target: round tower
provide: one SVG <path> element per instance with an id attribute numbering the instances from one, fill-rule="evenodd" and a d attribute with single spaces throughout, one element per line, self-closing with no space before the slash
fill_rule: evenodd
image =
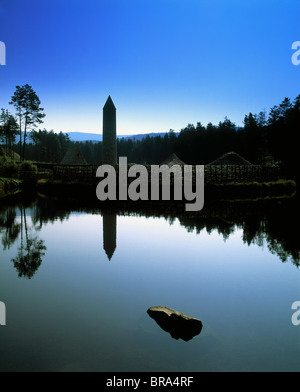
<path id="1" fill-rule="evenodd" d="M 117 152 L 116 129 L 116 108 L 110 96 L 109 96 L 103 108 L 103 125 L 102 158 L 102 164 L 117 165 Z"/>

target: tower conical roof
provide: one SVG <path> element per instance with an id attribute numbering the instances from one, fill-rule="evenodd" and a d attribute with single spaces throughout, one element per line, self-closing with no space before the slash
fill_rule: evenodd
<path id="1" fill-rule="evenodd" d="M 107 249 L 106 247 L 105 252 L 109 260 L 110 261 L 115 251 L 116 247 L 114 247 Z"/>
<path id="2" fill-rule="evenodd" d="M 116 230 L 117 222 L 117 217 L 116 213 L 103 212 L 103 247 L 107 256 L 110 261 L 116 249 L 116 238 L 117 234 Z"/>
<path id="3" fill-rule="evenodd" d="M 112 100 L 110 95 L 109 95 L 105 104 L 103 108 L 104 109 L 113 109 L 115 110 L 116 108 Z"/>

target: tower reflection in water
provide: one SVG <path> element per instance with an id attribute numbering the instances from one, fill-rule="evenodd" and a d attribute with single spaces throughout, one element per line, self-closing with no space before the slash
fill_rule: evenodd
<path id="1" fill-rule="evenodd" d="M 116 213 L 110 212 L 103 212 L 103 247 L 106 254 L 109 260 L 111 260 L 116 248 L 116 237 L 117 217 Z"/>

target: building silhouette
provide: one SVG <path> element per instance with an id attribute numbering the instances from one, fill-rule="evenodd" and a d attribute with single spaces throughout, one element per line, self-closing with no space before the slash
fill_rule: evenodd
<path id="1" fill-rule="evenodd" d="M 109 260 L 111 260 L 116 248 L 117 222 L 117 217 L 116 213 L 112 212 L 103 212 L 103 247 L 106 254 Z"/>
<path id="2" fill-rule="evenodd" d="M 74 147 L 70 147 L 67 151 L 60 164 L 63 165 L 87 165 L 87 162 L 80 148 L 76 146 Z"/>
<path id="3" fill-rule="evenodd" d="M 110 96 L 109 96 L 103 108 L 103 131 L 102 154 L 102 164 L 117 165 L 117 151 L 116 128 L 116 108 Z"/>

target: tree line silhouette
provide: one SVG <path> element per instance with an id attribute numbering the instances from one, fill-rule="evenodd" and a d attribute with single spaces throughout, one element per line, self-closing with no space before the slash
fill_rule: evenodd
<path id="1" fill-rule="evenodd" d="M 170 155 L 174 153 L 183 161 L 189 164 L 208 164 L 229 151 L 233 151 L 241 155 L 252 163 L 257 165 L 274 164 L 279 165 L 286 169 L 291 177 L 297 178 L 297 131 L 300 126 L 300 94 L 293 101 L 289 98 L 285 98 L 280 104 L 272 107 L 268 115 L 265 111 L 256 114 L 250 113 L 245 115 L 242 128 L 238 126 L 226 117 L 216 125 L 209 123 L 205 126 L 200 122 L 195 125 L 190 123 L 177 134 L 172 129 L 163 136 L 145 136 L 141 141 L 130 138 L 121 138 L 117 140 L 118 156 L 126 156 L 129 162 L 144 164 L 159 164 Z M 40 123 L 45 115 L 40 107 L 40 100 L 30 86 L 17 87 L 10 103 L 16 107 L 16 116 L 1 108 L 0 121 L 0 141 L 5 144 L 6 148 L 20 153 L 21 159 L 43 162 L 60 163 L 69 147 L 79 146 L 88 164 L 99 165 L 102 160 L 102 142 L 96 143 L 92 141 L 78 142 L 71 141 L 67 133 L 57 133 L 45 129 L 36 131 L 34 128 Z M 15 142 L 18 134 L 20 139 Z"/>

